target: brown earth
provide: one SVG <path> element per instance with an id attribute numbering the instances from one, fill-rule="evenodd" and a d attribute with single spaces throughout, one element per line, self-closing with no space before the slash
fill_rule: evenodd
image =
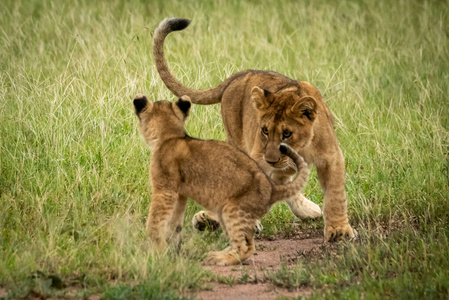
<path id="1" fill-rule="evenodd" d="M 275 271 L 281 268 L 281 264 L 294 265 L 304 252 L 320 252 L 323 244 L 323 237 L 319 238 L 294 239 L 262 240 L 256 241 L 256 253 L 241 265 L 221 267 L 222 266 L 205 266 L 206 269 L 217 275 L 217 281 L 213 285 L 212 290 L 202 291 L 190 294 L 185 296 L 193 296 L 198 299 L 210 300 L 221 300 L 230 299 L 234 300 L 243 299 L 275 299 L 279 297 L 295 298 L 300 296 L 305 297 L 310 296 L 313 290 L 307 287 L 303 287 L 292 290 L 277 287 L 265 280 L 265 274 Z M 218 283 L 220 282 L 230 282 L 228 283 Z"/>
<path id="2" fill-rule="evenodd" d="M 192 295 L 197 299 L 212 300 L 223 300 L 228 299 L 239 300 L 254 299 L 269 300 L 281 297 L 289 298 L 306 297 L 310 296 L 312 292 L 312 288 L 302 288 L 298 290 L 292 291 L 283 288 L 279 288 L 267 283 L 260 283 L 258 284 L 240 284 L 233 286 L 223 284 L 219 284 L 211 291 L 203 291 Z"/>

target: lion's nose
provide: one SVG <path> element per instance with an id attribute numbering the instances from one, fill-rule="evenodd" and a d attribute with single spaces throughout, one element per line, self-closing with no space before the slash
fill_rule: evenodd
<path id="1" fill-rule="evenodd" d="M 269 143 L 266 148 L 264 155 L 264 158 L 267 163 L 271 165 L 274 165 L 279 162 L 281 158 L 281 154 L 279 150 L 279 145 L 278 145 L 275 143 Z"/>

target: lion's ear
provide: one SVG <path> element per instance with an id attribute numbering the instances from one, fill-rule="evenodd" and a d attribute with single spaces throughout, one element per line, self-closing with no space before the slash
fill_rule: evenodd
<path id="1" fill-rule="evenodd" d="M 175 104 L 177 108 L 180 111 L 181 115 L 178 115 L 178 113 L 175 113 L 182 119 L 184 119 L 188 117 L 190 111 L 191 105 L 191 101 L 189 97 L 187 96 L 181 96 L 183 97 L 179 98 L 177 102 L 175 102 Z"/>
<path id="2" fill-rule="evenodd" d="M 148 101 L 147 97 L 141 94 L 139 94 L 135 96 L 133 102 L 135 108 L 135 112 L 138 117 L 140 113 L 145 109 L 147 110 L 151 110 L 152 108 L 153 103 Z"/>
<path id="3" fill-rule="evenodd" d="M 316 111 L 317 105 L 316 101 L 313 97 L 307 96 L 300 98 L 292 107 L 291 110 L 293 114 L 301 118 L 306 118 L 312 121 L 314 121 L 316 117 Z"/>
<path id="4" fill-rule="evenodd" d="M 271 104 L 270 97 L 271 99 L 271 94 L 269 91 L 261 89 L 260 87 L 256 86 L 254 86 L 251 91 L 251 100 L 257 109 L 259 110 L 268 108 Z"/>

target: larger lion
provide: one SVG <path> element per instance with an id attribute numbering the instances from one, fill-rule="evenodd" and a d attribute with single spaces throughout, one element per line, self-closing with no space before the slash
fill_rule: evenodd
<path id="1" fill-rule="evenodd" d="M 207 105 L 221 102 L 222 115 L 227 137 L 227 142 L 250 155 L 275 182 L 280 184 L 290 181 L 297 171 L 295 164 L 287 157 L 282 155 L 279 150 L 280 144 L 285 143 L 291 146 L 310 164 L 314 164 L 324 193 L 323 215 L 324 219 L 324 241 L 334 241 L 343 237 L 352 238 L 356 235 L 349 223 L 347 215 L 347 201 L 345 189 L 344 159 L 334 130 L 331 113 L 318 90 L 309 82 L 293 80 L 276 72 L 252 70 L 243 71 L 233 75 L 215 87 L 207 90 L 197 90 L 186 87 L 176 80 L 168 69 L 164 56 L 163 45 L 166 36 L 171 32 L 185 29 L 191 21 L 185 19 L 173 18 L 162 21 L 155 32 L 153 50 L 157 68 L 161 78 L 170 91 L 179 97 L 186 95 L 190 97 L 193 103 Z M 322 213 L 316 204 L 308 200 L 298 191 L 297 195 L 286 200 L 293 213 L 301 219 L 318 217 Z M 215 218 L 210 213 L 209 218 Z"/>

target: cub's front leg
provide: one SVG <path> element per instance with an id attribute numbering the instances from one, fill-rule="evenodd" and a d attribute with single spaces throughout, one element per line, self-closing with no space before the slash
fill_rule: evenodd
<path id="1" fill-rule="evenodd" d="M 213 231 L 217 230 L 220 226 L 217 216 L 213 215 L 211 212 L 207 211 L 200 211 L 193 216 L 192 220 L 192 224 L 194 228 L 200 231 L 205 231 L 203 230 L 209 229 Z"/>
<path id="2" fill-rule="evenodd" d="M 339 151 L 334 159 L 325 163 L 317 165 L 317 169 L 318 177 L 324 193 L 324 205 L 323 209 L 324 223 L 324 239 L 329 242 L 336 241 L 344 238 L 348 239 L 352 239 L 356 237 L 356 231 L 350 226 L 347 214 L 347 201 L 345 187 L 344 159 L 340 149 L 338 149 Z"/>
<path id="3" fill-rule="evenodd" d="M 293 214 L 297 217 L 302 220 L 309 219 L 313 219 L 323 216 L 320 207 L 315 203 L 306 198 L 299 190 L 296 195 L 290 198 L 286 199 L 286 201 L 290 208 Z M 292 176 L 288 172 L 282 171 L 284 172 L 272 172 L 271 177 L 276 184 L 286 184 L 292 180 Z M 291 173 L 295 174 L 297 170 L 293 170 Z"/>
<path id="4" fill-rule="evenodd" d="M 159 248 L 165 248 L 167 245 L 167 235 L 169 227 L 169 222 L 171 217 L 172 217 L 179 198 L 178 194 L 176 192 L 168 190 L 154 190 L 152 199 L 150 204 L 149 213 L 146 225 L 149 239 L 152 244 Z"/>
<path id="5" fill-rule="evenodd" d="M 217 230 L 220 226 L 220 224 L 217 217 L 209 211 L 200 211 L 193 216 L 192 220 L 192 224 L 194 228 L 200 231 L 205 231 L 203 230 L 209 229 L 213 231 Z M 261 224 L 260 220 L 256 220 L 254 227 L 254 231 L 256 234 L 260 233 L 263 229 L 262 222 Z"/>

